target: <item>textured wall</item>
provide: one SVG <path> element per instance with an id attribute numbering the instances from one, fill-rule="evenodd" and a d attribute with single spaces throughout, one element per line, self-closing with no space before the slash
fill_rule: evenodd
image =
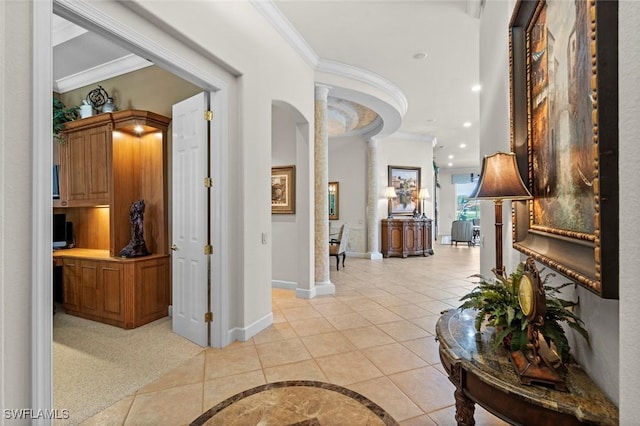
<path id="1" fill-rule="evenodd" d="M 624 368 L 620 378 L 620 391 L 621 425 L 636 424 L 640 416 L 640 379 L 637 372 L 640 371 L 640 358 L 637 353 L 640 349 L 640 331 L 637 325 L 640 314 L 638 307 L 640 303 L 640 289 L 638 285 L 640 274 L 640 264 L 637 257 L 640 252 L 640 240 L 637 236 L 638 230 L 638 212 L 640 212 L 640 191 L 638 187 L 637 169 L 640 162 L 640 145 L 637 140 L 640 133 L 640 60 L 640 33 L 638 29 L 640 22 L 640 3 L 636 1 L 621 1 L 619 5 L 619 50 L 624 53 L 619 55 L 619 100 L 620 144 L 619 167 L 620 191 L 620 229 L 625 231 L 620 236 L 620 318 L 625 320 L 620 321 L 620 358 L 619 365 Z"/>

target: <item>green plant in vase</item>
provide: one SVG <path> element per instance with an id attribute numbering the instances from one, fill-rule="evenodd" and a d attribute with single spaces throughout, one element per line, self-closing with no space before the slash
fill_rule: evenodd
<path id="1" fill-rule="evenodd" d="M 57 98 L 53 97 L 52 111 L 53 121 L 52 133 L 55 140 L 60 143 L 64 143 L 65 139 L 63 131 L 66 122 L 77 120 L 78 116 L 79 107 L 77 106 L 67 108 L 64 103 Z"/>
<path id="2" fill-rule="evenodd" d="M 511 351 L 524 350 L 529 342 L 528 337 L 528 321 L 520 307 L 518 299 L 519 286 L 524 272 L 524 262 L 519 264 L 515 271 L 505 277 L 496 274 L 495 279 L 490 279 L 478 274 L 472 276 L 480 279 L 475 288 L 459 300 L 464 303 L 459 306 L 460 310 L 473 309 L 477 311 L 475 319 L 475 327 L 479 332 L 483 324 L 494 327 L 496 331 L 495 340 L 496 345 L 503 345 Z M 559 297 L 562 288 L 574 284 L 567 283 L 554 287 L 547 284 L 550 278 L 555 277 L 554 273 L 547 273 L 542 282 L 545 292 L 546 311 L 544 317 L 544 323 L 539 329 L 540 333 L 549 347 L 554 349 L 563 363 L 570 362 L 570 347 L 563 324 L 574 330 L 589 342 L 589 337 L 582 320 L 572 311 L 572 307 L 576 306 L 577 302 L 566 300 Z"/>

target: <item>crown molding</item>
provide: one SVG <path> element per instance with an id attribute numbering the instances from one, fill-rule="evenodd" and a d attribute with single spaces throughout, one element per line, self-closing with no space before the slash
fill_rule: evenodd
<path id="1" fill-rule="evenodd" d="M 400 88 L 388 80 L 377 74 L 354 66 L 334 61 L 324 59 L 320 59 L 315 69 L 318 72 L 322 72 L 336 75 L 352 79 L 372 86 L 386 93 L 394 99 L 398 104 L 402 117 L 408 109 L 408 102 L 406 97 L 400 89 Z"/>
<path id="2" fill-rule="evenodd" d="M 57 18 L 57 15 L 53 15 L 52 28 L 52 45 L 54 47 L 72 39 L 81 36 L 89 31 L 79 26 L 73 24 L 65 20 Z"/>
<path id="3" fill-rule="evenodd" d="M 321 72 L 328 73 L 355 80 L 372 86 L 386 93 L 390 96 L 398 103 L 401 115 L 404 116 L 408 108 L 408 102 L 405 95 L 402 92 L 399 87 L 377 74 L 354 66 L 338 62 L 320 58 L 318 55 L 288 20 L 272 0 L 248 0 L 281 35 L 301 56 L 316 72 Z"/>
<path id="4" fill-rule="evenodd" d="M 311 47 L 279 9 L 271 0 L 248 0 L 266 19 L 281 35 L 300 55 L 311 67 L 315 68 L 319 62 L 319 57 Z"/>
<path id="5" fill-rule="evenodd" d="M 160 65 L 166 70 L 194 84 L 199 85 L 204 89 L 215 91 L 228 89 L 226 82 L 212 74 L 202 70 L 184 58 L 174 53 L 160 44 L 142 35 L 134 29 L 115 19 L 84 1 L 74 0 L 53 0 L 53 12 L 70 21 L 76 23 L 82 22 L 82 26 L 101 35 L 111 39 L 117 39 L 126 44 L 128 49 L 134 54 L 146 58 L 153 63 Z"/>
<path id="6" fill-rule="evenodd" d="M 63 93 L 101 81 L 144 68 L 154 64 L 133 54 L 118 58 L 114 60 L 97 66 L 67 77 L 54 81 L 54 90 L 59 93 Z"/>
<path id="7" fill-rule="evenodd" d="M 484 7 L 486 0 L 466 0 L 465 11 L 468 15 L 478 19 L 481 17 Z"/>

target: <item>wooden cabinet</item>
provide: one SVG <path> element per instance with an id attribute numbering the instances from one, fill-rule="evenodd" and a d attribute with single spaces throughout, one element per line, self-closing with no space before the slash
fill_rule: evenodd
<path id="1" fill-rule="evenodd" d="M 63 260 L 63 299 L 65 308 L 68 313 L 126 328 L 133 328 L 167 315 L 170 301 L 170 260 L 168 242 L 167 163 L 167 130 L 171 119 L 148 111 L 128 110 L 97 115 L 65 124 L 65 142 L 58 147 L 59 162 L 60 200 L 54 200 L 54 212 L 65 213 L 67 220 L 72 222 L 77 249 L 59 251 L 53 254 Z M 151 255 L 126 259 L 118 257 L 120 250 L 128 244 L 131 238 L 130 208 L 133 202 L 143 199 L 145 204 L 143 237 Z"/>
<path id="2" fill-rule="evenodd" d="M 64 144 L 60 148 L 60 205 L 64 207 L 101 205 L 110 203 L 111 170 L 111 143 L 112 123 L 107 123 L 89 127 L 69 133 Z"/>
<path id="3" fill-rule="evenodd" d="M 433 254 L 431 225 L 432 223 L 431 219 L 398 218 L 382 220 L 382 253 L 384 257 L 406 257 L 412 255 L 421 255 L 425 256 Z"/>
<path id="4" fill-rule="evenodd" d="M 147 111 L 128 110 L 111 113 L 105 113 L 65 124 L 65 141 L 59 148 L 60 200 L 54 200 L 54 208 L 92 208 L 98 206 L 109 206 L 108 222 L 100 226 L 109 236 L 109 249 L 112 256 L 117 256 L 120 251 L 130 240 L 129 210 L 133 202 L 143 198 L 145 202 L 145 239 L 148 249 L 153 253 L 168 254 L 168 217 L 167 194 L 167 150 L 166 143 L 169 118 Z M 74 231 L 88 233 L 86 228 L 96 224 L 83 220 L 85 213 L 76 211 L 72 213 L 78 219 L 78 223 L 74 222 Z M 99 248 L 89 241 L 78 247 Z"/>
<path id="5" fill-rule="evenodd" d="M 64 287 L 63 294 L 63 302 L 65 313 L 129 329 L 134 328 L 163 317 L 167 315 L 170 298 L 170 255 L 154 255 L 133 259 L 111 258 L 105 250 L 72 249 L 56 252 L 56 257 L 62 258 Z"/>

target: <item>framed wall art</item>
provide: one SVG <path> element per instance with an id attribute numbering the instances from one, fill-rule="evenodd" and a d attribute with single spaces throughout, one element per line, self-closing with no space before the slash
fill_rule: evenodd
<path id="1" fill-rule="evenodd" d="M 271 202 L 272 214 L 295 214 L 295 166 L 282 166 L 280 167 L 272 167 L 271 178 Z"/>
<path id="2" fill-rule="evenodd" d="M 328 182 L 328 210 L 329 220 L 339 220 L 339 182 Z"/>
<path id="3" fill-rule="evenodd" d="M 418 194 L 420 189 L 421 175 L 421 167 L 388 166 L 388 186 L 395 188 L 396 198 L 391 200 L 391 215 L 412 215 L 417 208 L 419 203 Z"/>
<path id="4" fill-rule="evenodd" d="M 517 3 L 510 25 L 511 143 L 523 179 L 534 198 L 530 201 L 514 203 L 513 247 L 555 270 L 604 298 L 618 298 L 618 153 L 617 2 L 593 0 L 568 1 L 556 0 L 522 0 Z"/>

